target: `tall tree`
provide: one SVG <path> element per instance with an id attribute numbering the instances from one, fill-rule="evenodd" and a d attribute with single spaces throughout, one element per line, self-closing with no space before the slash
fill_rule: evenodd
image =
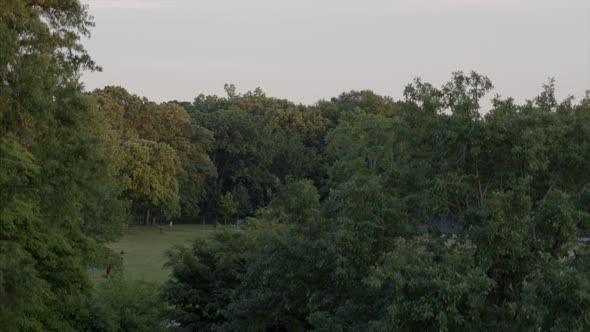
<path id="1" fill-rule="evenodd" d="M 122 182 L 125 189 L 124 193 L 140 210 L 145 211 L 145 224 L 150 224 L 156 218 L 155 214 L 162 214 L 168 218 L 172 218 L 178 216 L 180 212 L 180 201 L 177 174 L 180 167 L 180 163 L 174 150 L 166 144 L 143 140 L 126 141 L 122 146 L 125 161 L 121 170 L 122 176 Z"/>
<path id="2" fill-rule="evenodd" d="M 144 145 L 148 142 L 164 144 L 172 148 L 178 160 L 179 165 L 169 169 L 162 169 L 161 175 L 165 177 L 172 176 L 176 178 L 178 189 L 174 189 L 179 201 L 180 210 L 167 215 L 192 220 L 199 214 L 199 206 L 206 196 L 207 178 L 215 176 L 215 170 L 208 155 L 213 139 L 211 132 L 200 126 L 188 114 L 185 110 L 176 103 L 166 103 L 158 104 L 131 94 L 121 87 L 106 87 L 102 89 L 93 91 L 92 96 L 104 116 L 110 131 L 111 142 L 115 153 L 122 162 L 132 163 L 136 164 L 135 169 L 142 168 L 147 169 L 153 166 L 146 164 L 144 168 L 138 163 L 149 162 L 145 159 L 134 160 L 128 155 L 130 142 L 142 141 Z M 143 214 L 144 220 L 147 216 L 147 210 L 145 206 L 145 199 L 141 204 L 139 197 L 131 195 L 137 213 Z M 123 179 L 129 177 L 129 167 L 123 167 L 120 175 Z M 158 203 L 161 209 L 166 204 Z"/>
<path id="3" fill-rule="evenodd" d="M 115 165 L 108 151 L 104 129 L 99 116 L 86 96 L 82 94 L 78 78 L 82 69 L 98 69 L 80 43 L 80 37 L 89 37 L 89 29 L 93 24 L 84 6 L 77 1 L 33 1 L 11 0 L 0 2 L 0 98 L 1 174 L 2 198 L 0 202 L 0 244 L 1 249 L 0 308 L 3 323 L 9 316 L 10 328 L 20 330 L 67 331 L 76 329 L 75 317 L 85 304 L 78 300 L 88 295 L 91 288 L 86 267 L 99 242 L 115 238 L 126 220 L 125 204 L 117 199 L 120 190 L 113 175 Z"/>

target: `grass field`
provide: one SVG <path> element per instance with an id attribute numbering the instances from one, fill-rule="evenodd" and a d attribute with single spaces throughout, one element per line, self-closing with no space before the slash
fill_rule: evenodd
<path id="1" fill-rule="evenodd" d="M 172 227 L 167 226 L 162 226 L 162 230 L 157 226 L 130 226 L 127 233 L 118 242 L 107 245 L 116 252 L 125 251 L 124 258 L 124 269 L 125 277 L 134 280 L 140 280 L 158 283 L 163 283 L 169 275 L 170 271 L 164 268 L 166 250 L 177 244 L 188 244 L 195 239 L 208 237 L 215 231 L 213 226 L 197 225 L 175 225 Z"/>

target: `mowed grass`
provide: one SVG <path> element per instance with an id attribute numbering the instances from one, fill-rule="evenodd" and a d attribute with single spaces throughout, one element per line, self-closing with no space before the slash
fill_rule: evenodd
<path id="1" fill-rule="evenodd" d="M 141 280 L 161 284 L 169 277 L 170 270 L 164 267 L 166 260 L 165 252 L 175 245 L 188 245 L 196 239 L 205 238 L 212 235 L 215 230 L 213 226 L 205 225 L 174 225 L 172 228 L 167 225 L 161 227 L 157 226 L 130 226 L 125 235 L 117 242 L 106 245 L 119 254 L 124 249 L 123 261 L 125 277 L 132 280 Z"/>

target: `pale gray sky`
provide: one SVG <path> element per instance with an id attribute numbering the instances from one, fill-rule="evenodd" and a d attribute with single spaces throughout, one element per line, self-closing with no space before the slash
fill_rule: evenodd
<path id="1" fill-rule="evenodd" d="M 573 94 L 579 99 L 590 86 L 590 0 L 306 0 L 84 0 L 96 22 L 92 38 L 85 43 L 92 56 L 104 69 L 102 73 L 87 73 L 82 77 L 88 89 L 119 84 L 131 92 L 159 101 L 175 99 L 192 101 L 199 93 L 223 94 L 223 83 L 234 83 L 240 93 L 260 86 L 269 95 L 308 104 L 354 89 L 370 89 L 380 94 L 401 98 L 404 86 L 417 76 L 437 85 L 446 82 L 455 70 L 475 70 L 491 78 L 496 88 L 493 93 L 514 97 L 519 101 L 534 97 L 548 77 L 556 77 L 558 97 Z"/>

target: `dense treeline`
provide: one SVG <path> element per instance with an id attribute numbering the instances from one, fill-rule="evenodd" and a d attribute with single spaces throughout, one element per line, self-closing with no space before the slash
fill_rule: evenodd
<path id="1" fill-rule="evenodd" d="M 0 5 L 0 329 L 8 331 L 152 331 L 171 329 L 194 331 L 403 331 L 426 330 L 468 331 L 527 330 L 582 331 L 590 329 L 590 250 L 582 238 L 590 233 L 590 92 L 577 103 L 572 97 L 557 102 L 552 79 L 544 85 L 540 95 L 520 105 L 510 98 L 494 97 L 491 110 L 481 110 L 480 101 L 493 87 L 489 79 L 476 73 L 454 72 L 450 81 L 439 88 L 417 79 L 407 86 L 400 102 L 368 91 L 351 91 L 309 106 L 266 96 L 261 89 L 239 94 L 233 85 L 225 85 L 226 97 L 198 95 L 192 102 L 155 103 L 114 86 L 85 93 L 79 80 L 80 70 L 99 70 L 78 41 L 88 35 L 93 22 L 78 1 L 37 1 L 9 0 Z M 168 252 L 172 275 L 161 291 L 153 286 L 126 280 L 118 274 L 93 286 L 87 269 L 92 266 L 122 269 L 119 259 L 103 245 L 118 238 L 127 224 L 151 225 L 171 221 L 233 225 L 205 240 Z"/>
<path id="2" fill-rule="evenodd" d="M 438 88 L 418 80 L 407 86 L 404 101 L 394 102 L 367 92 L 352 92 L 314 106 L 326 120 L 328 130 L 318 150 L 327 178 L 318 181 L 296 173 L 282 181 L 269 203 L 257 209 L 254 217 L 246 219 L 243 232 L 228 232 L 169 253 L 173 274 L 163 294 L 175 307 L 172 317 L 190 330 L 373 330 L 377 331 L 452 330 L 540 330 L 581 331 L 590 328 L 590 250 L 577 239 L 588 231 L 590 223 L 590 94 L 576 104 L 571 97 L 560 103 L 555 100 L 553 80 L 548 82 L 539 96 L 519 106 L 511 99 L 494 98 L 492 109 L 483 116 L 478 102 L 493 86 L 484 75 L 455 73 L 450 82 Z"/>

